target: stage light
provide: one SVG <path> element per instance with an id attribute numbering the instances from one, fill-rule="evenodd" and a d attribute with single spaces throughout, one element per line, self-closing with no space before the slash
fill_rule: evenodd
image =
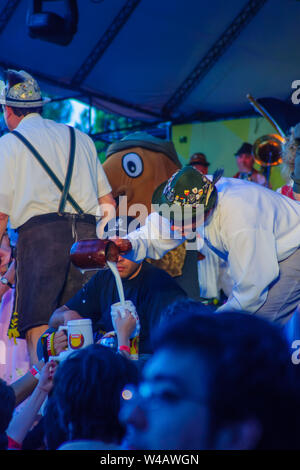
<path id="1" fill-rule="evenodd" d="M 66 46 L 72 41 L 73 37 L 77 31 L 78 15 L 77 0 L 53 0 L 45 2 L 44 0 L 32 0 L 32 6 L 27 16 L 27 25 L 30 38 L 38 39 Z M 56 3 L 53 8 L 56 9 L 63 11 L 59 13 L 53 11 L 43 11 L 43 7 L 45 3 Z"/>

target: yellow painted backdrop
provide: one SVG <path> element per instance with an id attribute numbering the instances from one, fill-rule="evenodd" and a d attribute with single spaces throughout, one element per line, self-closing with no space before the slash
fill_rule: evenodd
<path id="1" fill-rule="evenodd" d="M 218 168 L 222 167 L 225 171 L 225 176 L 231 177 L 238 171 L 234 155 L 243 142 L 248 142 L 253 144 L 257 138 L 267 134 L 275 132 L 273 127 L 262 117 L 257 118 L 239 119 L 213 122 L 178 125 L 172 127 L 172 139 L 182 164 L 186 164 L 191 155 L 196 152 L 203 152 L 211 164 L 209 168 L 209 173 L 213 173 Z M 270 181 L 272 188 L 275 189 L 285 184 L 280 172 L 280 166 L 272 167 Z M 261 166 L 255 165 L 256 169 L 261 170 Z"/>

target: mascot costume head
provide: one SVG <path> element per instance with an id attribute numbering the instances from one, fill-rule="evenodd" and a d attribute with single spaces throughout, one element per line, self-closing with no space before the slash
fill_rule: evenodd
<path id="1" fill-rule="evenodd" d="M 135 204 L 142 204 L 147 207 L 148 215 L 151 211 L 152 196 L 156 188 L 171 177 L 176 171 L 182 167 L 173 143 L 168 141 L 157 138 L 144 132 L 137 132 L 127 136 L 121 140 L 110 145 L 106 152 L 106 158 L 103 167 L 111 185 L 113 195 L 118 204 L 121 196 L 127 196 L 127 211 Z M 177 249 L 168 252 L 161 260 L 146 260 L 165 270 L 174 277 L 191 298 L 199 298 L 199 287 L 197 279 L 197 263 L 191 260 L 191 253 L 185 250 L 185 244 L 181 244 Z M 140 213 L 139 220 L 143 225 L 144 219 Z"/>
<path id="2" fill-rule="evenodd" d="M 106 154 L 106 161 L 102 164 L 112 187 L 113 196 L 118 202 L 119 196 L 126 196 L 127 200 L 128 208 L 134 204 L 144 204 L 147 208 L 149 214 L 151 211 L 151 200 L 153 192 L 160 184 L 166 180 L 181 167 L 175 148 L 172 142 L 159 139 L 144 132 L 137 132 L 127 136 L 120 141 L 112 144 L 108 147 Z"/>

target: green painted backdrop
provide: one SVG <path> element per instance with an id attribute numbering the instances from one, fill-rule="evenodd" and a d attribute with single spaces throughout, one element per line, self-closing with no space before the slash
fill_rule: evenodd
<path id="1" fill-rule="evenodd" d="M 258 118 L 240 119 L 213 122 L 178 125 L 172 127 L 172 139 L 182 164 L 186 163 L 191 155 L 195 152 L 203 152 L 211 164 L 209 168 L 209 174 L 221 166 L 225 171 L 225 176 L 231 177 L 238 171 L 234 154 L 243 142 L 249 142 L 253 144 L 257 138 L 270 133 L 275 133 L 274 129 L 265 118 L 259 117 Z M 273 189 L 276 189 L 285 183 L 281 175 L 280 166 L 271 168 L 270 182 Z M 255 164 L 256 169 L 261 170 L 261 167 Z"/>

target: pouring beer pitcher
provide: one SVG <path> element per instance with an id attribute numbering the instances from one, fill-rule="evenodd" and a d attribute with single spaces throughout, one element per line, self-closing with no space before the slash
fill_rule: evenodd
<path id="1" fill-rule="evenodd" d="M 72 263 L 78 268 L 82 270 L 102 269 L 107 267 L 107 261 L 114 262 L 118 261 L 119 254 L 125 253 L 131 249 L 131 243 L 125 239 L 112 240 L 108 239 L 104 240 L 98 239 L 84 239 L 73 244 L 70 251 L 70 258 Z"/>

